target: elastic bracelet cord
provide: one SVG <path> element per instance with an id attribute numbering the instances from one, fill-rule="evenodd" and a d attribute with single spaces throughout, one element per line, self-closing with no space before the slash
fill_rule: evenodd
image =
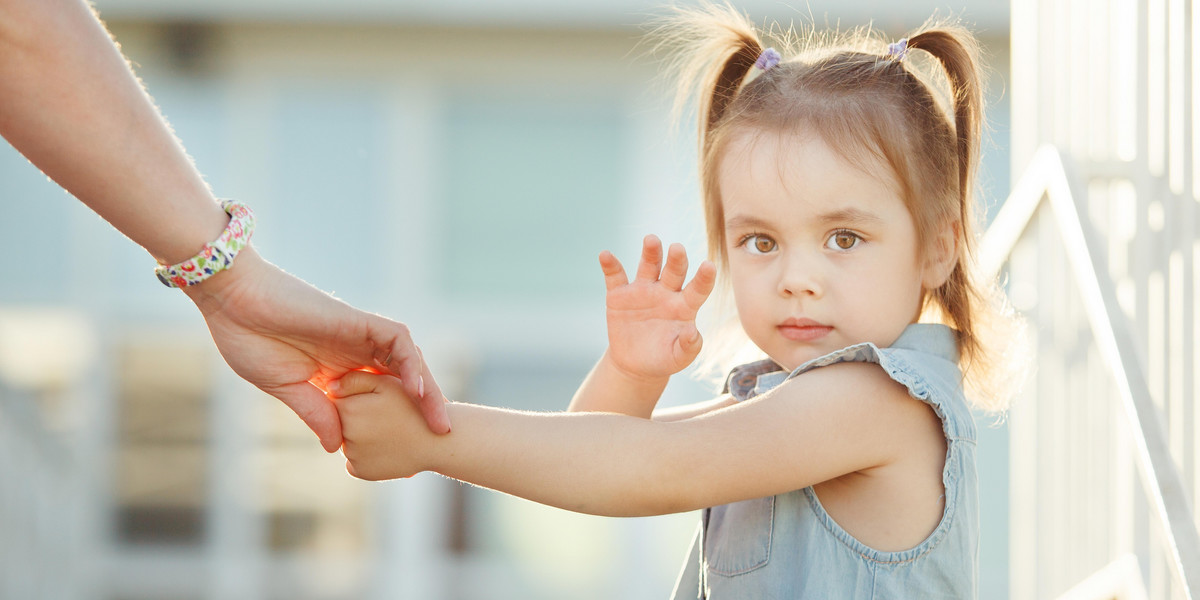
<path id="1" fill-rule="evenodd" d="M 231 218 L 226 228 L 216 240 L 205 245 L 198 254 L 182 262 L 172 265 L 160 265 L 154 270 L 159 280 L 168 287 L 177 288 L 199 284 L 220 271 L 230 268 L 237 254 L 248 245 L 255 226 L 255 219 L 252 211 L 244 204 L 231 200 L 221 200 L 221 207 Z"/>

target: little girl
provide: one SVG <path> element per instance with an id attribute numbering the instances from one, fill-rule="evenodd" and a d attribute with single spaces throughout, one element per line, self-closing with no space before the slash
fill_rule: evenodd
<path id="1" fill-rule="evenodd" d="M 995 312 L 970 274 L 974 223 L 970 212 L 981 120 L 980 81 L 973 38 L 952 26 L 929 27 L 891 45 L 863 33 L 841 44 L 807 48 L 788 59 L 763 45 L 745 18 L 727 8 L 685 12 L 671 25 L 672 39 L 693 42 L 678 67 L 688 89 L 699 88 L 701 169 L 710 255 L 686 286 L 687 259 L 681 246 L 666 252 L 655 237 L 647 237 L 633 282 L 610 252 L 599 257 L 606 281 L 609 347 L 573 398 L 568 413 L 527 413 L 459 403 L 448 404 L 452 434 L 431 435 L 397 379 L 363 372 L 350 373 L 331 389 L 341 417 L 348 472 L 365 480 L 404 477 L 425 470 L 568 510 L 610 516 L 653 515 L 703 509 L 701 529 L 675 591 L 675 598 L 973 598 L 976 594 L 978 511 L 975 454 L 976 434 L 962 385 L 988 373 L 979 324 Z M 694 318 L 720 276 L 731 287 L 741 328 L 766 358 L 733 368 L 721 397 L 684 408 L 652 412 L 669 378 L 693 362 L 702 344 Z M 951 106 L 945 110 L 913 62 L 943 70 Z"/>

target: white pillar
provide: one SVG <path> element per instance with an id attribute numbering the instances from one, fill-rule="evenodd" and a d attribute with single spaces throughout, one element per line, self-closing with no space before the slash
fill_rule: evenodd
<path id="1" fill-rule="evenodd" d="M 254 451 L 252 438 L 253 420 L 258 414 L 252 403 L 263 401 L 249 384 L 238 378 L 217 358 L 212 366 L 214 371 L 210 418 L 208 487 L 209 491 L 208 542 L 206 546 L 211 577 L 207 597 L 216 600 L 251 600 L 261 597 L 263 568 L 261 520 L 255 511 L 253 499 L 256 489 L 250 468 Z"/>

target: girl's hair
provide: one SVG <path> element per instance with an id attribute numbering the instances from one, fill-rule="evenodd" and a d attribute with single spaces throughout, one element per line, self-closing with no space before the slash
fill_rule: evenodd
<path id="1" fill-rule="evenodd" d="M 788 30 L 774 36 L 783 49 L 784 61 L 764 71 L 754 65 L 766 48 L 748 18 L 727 5 L 706 5 L 696 9 L 680 9 L 657 31 L 675 55 L 669 69 L 678 75 L 677 112 L 695 96 L 699 120 L 700 170 L 710 257 L 724 274 L 728 270 L 722 201 L 716 173 L 731 136 L 749 131 L 816 136 L 850 163 L 866 170 L 889 168 L 916 226 L 918 247 L 923 254 L 946 225 L 958 233 L 956 265 L 945 284 L 925 294 L 921 317 L 945 323 L 956 329 L 963 368 L 974 404 L 989 410 L 1002 410 L 1008 401 L 997 365 L 984 350 L 983 334 L 1007 320 L 994 285 L 974 281 L 972 268 L 977 229 L 973 197 L 982 126 L 982 81 L 976 41 L 968 31 L 950 22 L 929 22 L 907 38 L 907 48 L 893 47 L 870 28 L 822 36 Z"/>

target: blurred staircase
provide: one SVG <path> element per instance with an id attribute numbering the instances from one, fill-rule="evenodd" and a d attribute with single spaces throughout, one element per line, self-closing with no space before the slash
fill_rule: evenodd
<path id="1" fill-rule="evenodd" d="M 1200 540 L 1196 505 L 1200 492 L 1200 150 L 1200 13 L 1190 0 L 1012 0 L 1012 154 L 1015 173 L 1024 173 L 985 239 L 982 258 L 989 270 L 1001 273 L 1013 305 L 1026 316 L 1035 339 L 1037 370 L 1010 414 L 1010 596 L 1015 599 L 1070 597 L 1180 599 L 1200 598 Z"/>
<path id="2" fill-rule="evenodd" d="M 1012 411 L 1012 598 L 1135 598 L 1147 595 L 1141 581 L 1148 581 L 1150 598 L 1197 598 L 1200 593 L 1200 540 L 1188 485 L 1172 452 L 1173 439 L 1147 382 L 1135 332 L 1119 302 L 1101 239 L 1080 213 L 1086 199 L 1054 146 L 1043 146 L 1038 152 L 984 238 L 980 260 L 985 276 L 1002 273 L 1014 305 L 1023 312 L 1034 331 L 1037 373 Z M 1195 427 L 1182 428 L 1192 438 L 1182 445 L 1195 451 Z"/>

